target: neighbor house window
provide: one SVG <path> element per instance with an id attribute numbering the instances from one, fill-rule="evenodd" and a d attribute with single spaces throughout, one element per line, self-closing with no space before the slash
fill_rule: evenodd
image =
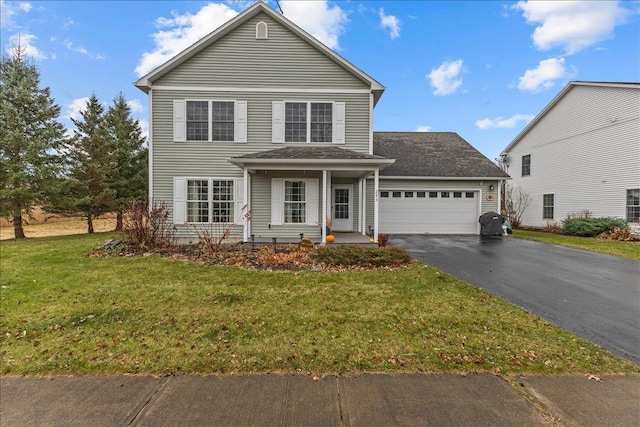
<path id="1" fill-rule="evenodd" d="M 640 222 L 640 189 L 628 189 L 627 192 L 626 211 L 627 213 L 626 218 L 628 222 Z"/>
<path id="2" fill-rule="evenodd" d="M 293 102 L 285 102 L 285 142 L 332 142 L 333 116 L 333 103 Z"/>
<path id="3" fill-rule="evenodd" d="M 554 194 L 544 194 L 543 197 L 543 219 L 554 219 Z"/>
<path id="4" fill-rule="evenodd" d="M 285 181 L 284 204 L 284 223 L 306 223 L 306 181 Z"/>
<path id="5" fill-rule="evenodd" d="M 234 180 L 189 179 L 187 182 L 187 222 L 198 223 L 229 223 L 234 221 Z"/>
<path id="6" fill-rule="evenodd" d="M 531 155 L 524 155 L 526 156 L 522 156 L 522 176 L 529 176 L 531 173 Z"/>

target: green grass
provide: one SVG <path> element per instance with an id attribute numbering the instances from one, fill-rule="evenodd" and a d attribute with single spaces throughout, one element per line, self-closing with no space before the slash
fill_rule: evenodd
<path id="1" fill-rule="evenodd" d="M 595 252 L 627 258 L 635 260 L 640 260 L 640 242 L 630 242 L 598 239 L 590 237 L 582 237 L 528 230 L 514 230 L 513 236 L 519 238 L 547 243 L 575 248 Z"/>
<path id="2" fill-rule="evenodd" d="M 144 373 L 155 374 L 245 372 L 278 372 L 349 373 L 370 372 L 498 372 L 504 375 L 520 373 L 589 373 L 640 372 L 640 366 L 617 357 L 599 347 L 530 314 L 501 299 L 421 264 L 394 270 L 331 272 L 265 272 L 200 264 L 156 257 L 90 258 L 86 253 L 112 234 L 34 239 L 1 243 L 1 374 L 19 375 Z"/>

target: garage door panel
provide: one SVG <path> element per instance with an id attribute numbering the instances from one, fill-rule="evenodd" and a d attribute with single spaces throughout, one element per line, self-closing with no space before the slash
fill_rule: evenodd
<path id="1" fill-rule="evenodd" d="M 444 191 L 437 191 L 437 197 L 429 197 L 429 190 L 425 192 L 426 197 L 417 197 L 417 191 L 410 192 L 402 191 L 399 198 L 394 196 L 398 196 L 399 190 L 383 190 L 389 197 L 380 197 L 379 211 L 380 215 L 380 230 L 384 233 L 437 233 L 476 234 L 478 213 L 479 193 L 472 191 L 455 192 L 462 197 L 454 197 L 454 192 Z M 447 193 L 450 197 L 442 197 L 443 193 Z"/>

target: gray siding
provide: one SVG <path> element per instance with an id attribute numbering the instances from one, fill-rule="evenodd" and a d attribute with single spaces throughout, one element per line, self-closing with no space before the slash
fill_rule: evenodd
<path id="1" fill-rule="evenodd" d="M 626 189 L 640 188 L 640 89 L 630 88 L 575 86 L 509 151 L 509 172 L 513 179 L 508 185 L 521 187 L 533 200 L 523 214 L 523 225 L 540 227 L 549 222 L 562 222 L 569 213 L 590 210 L 595 217 L 607 216 L 624 218 L 626 214 Z M 554 220 L 543 219 L 543 194 L 554 194 Z M 522 155 L 531 155 L 531 175 L 523 177 L 521 173 Z"/>
<path id="2" fill-rule="evenodd" d="M 300 233 L 304 233 L 307 237 L 315 239 L 320 237 L 321 230 L 320 225 L 291 224 L 276 225 L 270 226 L 271 218 L 271 178 L 315 178 L 319 180 L 319 195 L 317 217 L 320 224 L 322 212 L 322 199 L 323 195 L 322 186 L 322 176 L 321 172 L 283 171 L 261 171 L 251 177 L 251 185 L 252 189 L 251 194 L 252 199 L 251 214 L 251 232 L 256 238 L 275 237 L 297 237 Z"/>
<path id="3" fill-rule="evenodd" d="M 170 73 L 155 81 L 154 85 L 224 87 L 281 87 L 316 88 L 351 88 L 369 89 L 366 84 L 319 51 L 264 14 L 260 14 L 232 32 L 217 41 Z M 265 21 L 269 27 L 269 38 L 265 40 L 255 40 L 255 26 L 258 21 Z"/>

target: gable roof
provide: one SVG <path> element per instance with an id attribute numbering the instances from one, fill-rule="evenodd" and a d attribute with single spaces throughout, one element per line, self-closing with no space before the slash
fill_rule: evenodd
<path id="1" fill-rule="evenodd" d="M 640 89 L 640 82 L 605 82 L 583 81 L 572 81 L 567 84 L 537 116 L 527 125 L 501 153 L 501 155 L 504 155 L 510 151 L 537 123 L 541 121 L 544 117 L 554 106 L 560 102 L 569 91 L 576 87 L 584 86 L 595 87 L 620 88 L 635 88 Z"/>
<path id="2" fill-rule="evenodd" d="M 396 159 L 395 163 L 381 171 L 380 176 L 406 177 L 457 178 L 463 179 L 476 178 L 486 179 L 490 178 L 501 179 L 508 179 L 509 175 L 492 162 L 457 134 L 453 132 L 373 132 L 373 151 L 375 155 Z"/>
<path id="3" fill-rule="evenodd" d="M 168 73 L 212 44 L 259 14 L 264 13 L 271 17 L 311 46 L 365 83 L 369 85 L 374 96 L 374 105 L 378 101 L 385 89 L 383 85 L 330 49 L 284 16 L 278 13 L 260 0 L 253 5 L 171 59 L 139 79 L 133 84 L 147 94 L 154 81 Z"/>

